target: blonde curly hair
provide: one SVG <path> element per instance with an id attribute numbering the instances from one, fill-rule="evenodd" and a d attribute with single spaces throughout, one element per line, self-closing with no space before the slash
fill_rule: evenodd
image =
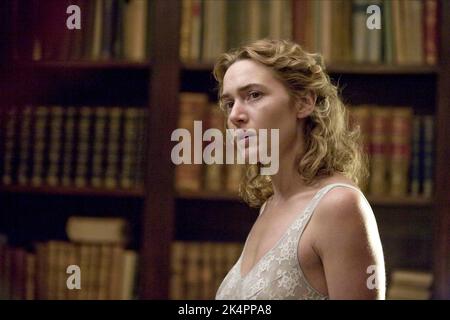
<path id="1" fill-rule="evenodd" d="M 312 184 L 318 176 L 329 176 L 335 172 L 339 172 L 361 186 L 365 183 L 368 176 L 367 163 L 367 155 L 363 152 L 360 139 L 359 127 L 351 129 L 348 122 L 348 112 L 338 93 L 338 88 L 332 84 L 325 68 L 321 55 L 304 51 L 300 45 L 290 41 L 284 40 L 262 39 L 220 55 L 215 64 L 213 74 L 218 83 L 218 96 L 222 95 L 224 74 L 234 62 L 245 59 L 250 59 L 258 62 L 270 68 L 274 74 L 285 86 L 291 97 L 298 98 L 309 91 L 315 93 L 317 98 L 314 110 L 306 119 L 305 126 L 305 152 L 298 162 L 299 177 L 308 185 Z M 260 165 L 246 165 L 246 172 L 239 186 L 239 195 L 252 207 L 260 207 L 273 193 L 270 176 L 260 175 Z"/>

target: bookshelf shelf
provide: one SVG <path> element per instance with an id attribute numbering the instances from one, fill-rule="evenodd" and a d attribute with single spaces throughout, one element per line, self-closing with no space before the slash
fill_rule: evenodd
<path id="1" fill-rule="evenodd" d="M 416 198 L 410 197 L 392 197 L 372 196 L 368 196 L 367 198 L 370 204 L 374 206 L 381 206 L 404 207 L 429 207 L 433 205 L 433 199 L 420 197 Z"/>
<path id="2" fill-rule="evenodd" d="M 420 197 L 412 198 L 414 197 L 398 197 L 372 196 L 368 196 L 367 198 L 370 204 L 374 206 L 381 206 L 404 207 L 428 207 L 433 205 L 433 199 Z M 236 194 L 232 193 L 220 193 L 207 191 L 195 192 L 186 191 L 182 191 L 177 193 L 177 199 L 184 200 L 195 200 L 216 201 L 243 202 Z"/>
<path id="3" fill-rule="evenodd" d="M 171 243 L 176 240 L 222 241 L 228 239 L 243 240 L 257 214 L 257 210 L 249 208 L 235 194 L 210 192 L 174 192 L 174 169 L 170 159 L 172 144 L 169 139 L 158 139 L 168 137 L 177 126 L 179 115 L 179 95 L 181 91 L 206 92 L 214 86 L 212 74 L 213 62 L 179 61 L 182 6 L 179 0 L 155 0 L 150 21 L 152 60 L 143 62 L 114 60 L 80 61 L 16 61 L 12 59 L 14 46 L 31 52 L 29 30 L 33 31 L 31 22 L 21 21 L 15 10 L 22 8 L 22 1 L 1 1 L 0 19 L 5 31 L 5 41 L 0 41 L 0 70 L 8 80 L 0 83 L 0 109 L 16 104 L 79 106 L 139 106 L 149 111 L 146 133 L 151 140 L 147 145 L 145 171 L 146 188 L 125 190 L 89 188 L 62 187 L 0 186 L 0 192 L 7 198 L 14 194 L 31 198 L 42 198 L 38 195 L 70 196 L 93 197 L 92 206 L 108 197 L 143 200 L 137 224 L 139 231 L 139 299 L 168 299 L 170 287 Z M 435 228 L 427 232 L 427 245 L 434 258 L 424 258 L 433 269 L 436 283 L 434 291 L 435 297 L 448 299 L 450 295 L 450 251 L 449 247 L 450 213 L 450 172 L 447 160 L 450 156 L 448 120 L 450 116 L 450 9 L 448 1 L 438 0 L 440 17 L 438 21 L 440 40 L 438 65 L 331 64 L 327 71 L 350 87 L 348 98 L 352 104 L 370 103 L 389 106 L 407 104 L 424 114 L 433 113 L 436 119 L 435 180 L 435 196 L 431 199 L 405 197 L 407 198 L 366 197 L 376 210 L 399 213 L 382 216 L 387 218 L 386 225 L 393 220 L 402 224 L 402 219 L 413 211 L 430 213 L 430 218 L 424 214 L 419 217 L 435 223 Z M 26 17 L 31 17 L 30 6 L 23 1 Z M 24 201 L 31 209 L 36 205 L 33 201 Z M 0 206 L 0 223 L 5 211 Z M 399 244 L 392 250 L 405 251 Z M 397 236 L 396 225 L 392 225 L 392 233 Z M 13 215 L 20 216 L 20 212 L 10 211 Z M 4 220 L 10 219 L 7 212 Z"/>
<path id="4" fill-rule="evenodd" d="M 82 188 L 74 187 L 60 187 L 44 186 L 40 187 L 28 186 L 0 186 L 0 192 L 10 193 L 14 193 L 47 194 L 51 195 L 86 196 L 110 197 L 139 198 L 143 198 L 145 195 L 144 190 L 139 188 L 129 189 L 110 189 L 90 188 L 86 187 Z"/>
<path id="5" fill-rule="evenodd" d="M 148 70 L 151 66 L 151 62 L 137 62 L 116 60 L 104 61 L 78 61 L 76 60 L 72 61 L 43 61 L 23 63 L 18 65 L 23 68 L 46 69 L 90 69 L 88 70 L 97 69 L 103 70 L 112 69 L 135 70 Z"/>
<path id="6" fill-rule="evenodd" d="M 224 200 L 234 202 L 242 202 L 238 196 L 239 195 L 237 195 L 233 193 L 214 192 L 206 191 L 197 192 L 185 191 L 181 191 L 177 193 L 177 199 L 186 200 L 200 200 L 213 201 L 220 200 L 220 201 Z"/>
<path id="7" fill-rule="evenodd" d="M 335 65 L 330 65 L 328 68 L 329 73 L 336 74 L 350 74 L 373 75 L 413 75 L 430 74 L 434 74 L 438 71 L 435 66 L 421 65 L 397 65 L 375 64 L 337 64 Z"/>
<path id="8" fill-rule="evenodd" d="M 349 74 L 372 75 L 432 75 L 437 73 L 437 69 L 436 66 L 428 65 L 402 65 L 372 64 L 334 64 L 327 67 L 328 72 L 332 74 Z M 213 62 L 186 62 L 182 64 L 184 70 L 193 71 L 211 72 L 213 68 Z"/>

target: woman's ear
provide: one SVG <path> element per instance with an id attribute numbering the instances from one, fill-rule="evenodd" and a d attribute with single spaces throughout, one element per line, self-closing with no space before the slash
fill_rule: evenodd
<path id="1" fill-rule="evenodd" d="M 297 114 L 297 118 L 299 119 L 304 118 L 308 116 L 313 112 L 316 102 L 317 96 L 315 92 L 309 91 L 304 94 L 296 99 Z"/>

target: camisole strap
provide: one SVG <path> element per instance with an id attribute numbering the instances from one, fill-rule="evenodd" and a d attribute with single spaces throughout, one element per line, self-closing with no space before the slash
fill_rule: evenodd
<path id="1" fill-rule="evenodd" d="M 326 194 L 335 187 L 341 186 L 350 188 L 355 190 L 361 193 L 365 199 L 364 195 L 360 189 L 352 185 L 344 183 L 334 183 L 327 185 L 319 190 L 312 199 L 308 205 L 303 213 L 297 219 L 296 223 L 300 223 L 300 227 L 297 236 L 297 240 L 299 240 L 304 230 L 311 218 L 318 204 L 322 198 Z"/>

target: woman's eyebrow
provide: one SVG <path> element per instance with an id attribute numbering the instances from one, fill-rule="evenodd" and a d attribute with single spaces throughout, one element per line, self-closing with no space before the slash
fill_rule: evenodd
<path id="1" fill-rule="evenodd" d="M 257 83 L 251 83 L 244 86 L 238 88 L 237 91 L 240 92 L 245 91 L 252 87 L 260 87 L 265 88 L 265 86 L 261 84 Z M 229 93 L 225 93 L 220 96 L 220 100 L 231 97 L 231 96 Z"/>

